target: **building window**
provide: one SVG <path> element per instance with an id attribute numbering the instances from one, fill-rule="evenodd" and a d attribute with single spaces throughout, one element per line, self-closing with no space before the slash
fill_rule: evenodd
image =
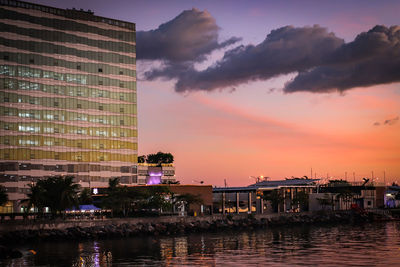
<path id="1" fill-rule="evenodd" d="M 3 59 L 4 57 L 4 60 L 9 60 L 9 56 L 8 55 L 4 55 Z"/>
<path id="2" fill-rule="evenodd" d="M 119 75 L 123 75 L 123 71 L 119 71 Z"/>
<path id="3" fill-rule="evenodd" d="M 58 107 L 59 106 L 59 102 L 54 102 L 54 107 Z"/>
<path id="4" fill-rule="evenodd" d="M 103 85 L 103 81 L 98 81 L 98 85 Z"/>
<path id="5" fill-rule="evenodd" d="M 81 70 L 81 66 L 79 65 L 77 65 L 76 69 L 79 70 Z"/>
<path id="6" fill-rule="evenodd" d="M 124 113 L 124 108 L 120 108 L 120 113 Z"/>
<path id="7" fill-rule="evenodd" d="M 122 100 L 123 102 L 124 98 L 124 95 L 121 94 L 120 96 L 120 100 Z"/>
<path id="8" fill-rule="evenodd" d="M 119 87 L 124 88 L 124 83 L 120 83 L 119 86 Z"/>
<path id="9" fill-rule="evenodd" d="M 34 64 L 34 59 L 29 59 L 29 63 L 32 64 Z"/>
<path id="10" fill-rule="evenodd" d="M 9 143 L 9 139 L 5 139 L 4 142 L 5 145 L 9 145 L 10 141 Z"/>
<path id="11" fill-rule="evenodd" d="M 100 144 L 99 147 L 100 149 L 104 149 L 104 144 Z"/>
<path id="12" fill-rule="evenodd" d="M 100 156 L 99 159 L 100 161 L 104 161 L 104 156 Z"/>
<path id="13" fill-rule="evenodd" d="M 54 61 L 53 64 L 54 66 L 58 66 L 58 61 Z"/>
<path id="14" fill-rule="evenodd" d="M 59 133 L 59 128 L 54 128 L 54 133 Z"/>
<path id="15" fill-rule="evenodd" d="M 120 125 L 124 125 L 124 120 L 120 120 Z"/>
<path id="16" fill-rule="evenodd" d="M 98 68 L 98 72 L 103 72 L 102 68 Z"/>
<path id="17" fill-rule="evenodd" d="M 77 143 L 77 147 L 80 148 L 82 148 L 82 143 Z"/>
<path id="18" fill-rule="evenodd" d="M 103 110 L 103 106 L 99 106 L 98 108 L 99 110 Z"/>
<path id="19" fill-rule="evenodd" d="M 30 159 L 35 159 L 35 154 L 31 153 L 30 155 Z"/>
<path id="20" fill-rule="evenodd" d="M 82 107 L 80 103 L 78 103 L 77 106 L 78 109 L 81 109 Z"/>
<path id="21" fill-rule="evenodd" d="M 5 153 L 4 156 L 5 159 L 10 159 L 10 154 L 9 153 Z"/>
<path id="22" fill-rule="evenodd" d="M 59 116 L 58 115 L 54 115 L 54 120 L 59 120 Z"/>
<path id="23" fill-rule="evenodd" d="M 9 97 L 4 97 L 4 102 L 9 102 Z"/>
<path id="24" fill-rule="evenodd" d="M 125 137 L 125 132 L 120 132 L 120 137 Z"/>
<path id="25" fill-rule="evenodd" d="M 55 154 L 54 157 L 55 160 L 59 160 L 60 159 L 60 155 L 59 154 Z"/>

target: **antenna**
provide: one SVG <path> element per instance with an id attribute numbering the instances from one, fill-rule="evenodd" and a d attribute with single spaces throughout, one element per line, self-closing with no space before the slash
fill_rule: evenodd
<path id="1" fill-rule="evenodd" d="M 383 172 L 384 176 L 384 186 L 386 186 L 386 172 L 385 171 Z"/>
<path id="2" fill-rule="evenodd" d="M 224 181 L 224 186 L 227 187 L 227 183 L 225 178 Z"/>
<path id="3" fill-rule="evenodd" d="M 313 175 L 313 171 L 311 166 L 311 176 L 310 176 L 312 180 Z"/>
<path id="4" fill-rule="evenodd" d="M 353 172 L 353 180 L 355 184 L 355 172 Z"/>

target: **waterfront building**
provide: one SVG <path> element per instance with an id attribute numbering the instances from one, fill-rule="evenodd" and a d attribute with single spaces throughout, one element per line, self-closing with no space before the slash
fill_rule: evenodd
<path id="1" fill-rule="evenodd" d="M 78 183 L 85 187 L 107 186 L 109 178 L 119 177 L 121 184 L 137 184 L 137 136 L 135 24 L 128 22 L 97 16 L 90 10 L 62 9 L 13 0 L 0 0 L 0 185 L 5 185 L 11 201 L 5 211 L 19 211 L 21 199 L 25 198 L 31 184 L 41 178 L 53 176 L 73 175 Z"/>
<path id="2" fill-rule="evenodd" d="M 175 173 L 175 166 L 171 163 L 152 164 L 150 163 L 138 163 L 138 184 L 141 185 L 148 184 L 146 185 L 163 184 L 174 183 L 176 182 Z"/>
<path id="3" fill-rule="evenodd" d="M 313 179 L 293 178 L 295 179 L 277 180 L 266 180 L 244 187 L 213 187 L 213 213 L 259 213 L 257 214 L 276 212 L 294 212 L 303 211 L 299 204 L 295 204 L 294 200 L 298 199 L 300 195 L 305 194 L 309 195 L 316 192 L 319 180 L 320 179 Z M 272 207 L 272 202 L 280 203 L 275 206 L 277 207 Z"/>

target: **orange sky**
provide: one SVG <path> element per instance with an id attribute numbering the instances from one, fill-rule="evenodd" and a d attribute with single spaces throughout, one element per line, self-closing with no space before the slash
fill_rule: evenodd
<path id="1" fill-rule="evenodd" d="M 375 122 L 383 122 L 400 114 L 400 85 L 396 84 L 354 89 L 343 95 L 337 94 L 324 94 L 298 93 L 286 95 L 281 92 L 266 93 L 265 82 L 254 83 L 251 90 L 244 88 L 229 94 L 196 92 L 187 95 L 171 94 L 172 89 L 164 88 L 165 83 L 143 82 L 142 89 L 139 93 L 139 114 L 145 113 L 146 120 L 139 118 L 139 151 L 143 153 L 154 152 L 159 150 L 172 152 L 176 158 L 177 178 L 184 183 L 203 180 L 208 184 L 223 185 L 225 178 L 230 186 L 246 185 L 254 181 L 248 177 L 262 175 L 277 179 L 294 176 L 310 175 L 310 167 L 320 177 L 330 176 L 343 179 L 347 171 L 349 180 L 353 180 L 353 171 L 356 175 L 356 180 L 371 176 L 371 172 L 383 182 L 383 172 L 386 171 L 386 180 L 391 182 L 400 179 L 400 124 L 373 126 Z M 151 99 L 150 104 L 144 101 Z"/>

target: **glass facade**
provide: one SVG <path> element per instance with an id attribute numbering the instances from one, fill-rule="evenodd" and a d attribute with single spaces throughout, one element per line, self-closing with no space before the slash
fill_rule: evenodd
<path id="1" fill-rule="evenodd" d="M 0 183 L 15 193 L 26 193 L 27 185 L 39 179 L 56 175 L 71 175 L 84 186 L 106 186 L 110 178 L 118 177 L 123 184 L 137 183 L 137 133 L 135 24 L 127 22 L 95 16 L 92 11 L 61 9 L 12 0 L 0 0 Z"/>

